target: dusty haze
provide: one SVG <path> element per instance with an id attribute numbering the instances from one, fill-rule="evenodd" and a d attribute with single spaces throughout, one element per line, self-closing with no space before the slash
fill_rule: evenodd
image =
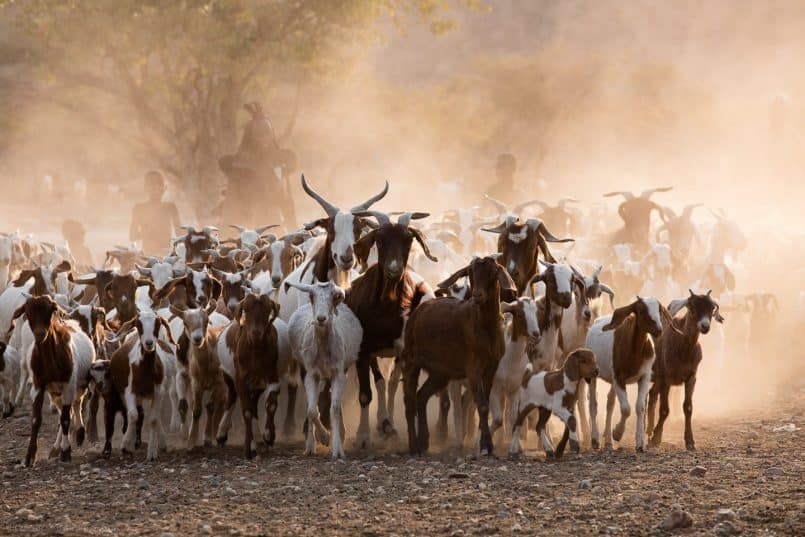
<path id="1" fill-rule="evenodd" d="M 441 38 L 414 27 L 404 36 L 390 29 L 383 40 L 326 78 L 305 83 L 298 122 L 290 142 L 309 180 L 336 203 L 349 204 L 391 180 L 391 192 L 379 208 L 439 211 L 462 205 L 481 204 L 479 194 L 492 180 L 495 155 L 512 151 L 519 159 L 518 182 L 536 197 L 551 202 L 569 196 L 582 200 L 585 207 L 606 202 L 613 212 L 617 202 L 600 197 L 603 192 L 673 185 L 675 191 L 657 196 L 656 201 L 674 208 L 701 201 L 709 208 L 724 208 L 751 238 L 738 275 L 738 292 L 776 292 L 782 308 L 765 356 L 725 356 L 726 377 L 718 377 L 708 360 L 718 345 L 719 333 L 708 335 L 696 411 L 728 411 L 767 399 L 769 390 L 803 369 L 803 346 L 792 346 L 784 334 L 802 326 L 803 238 L 805 82 L 800 63 L 805 51 L 805 7 L 797 1 L 527 1 L 485 1 L 486 9 L 454 12 L 459 28 Z M 62 218 L 73 217 L 84 221 L 97 259 L 106 247 L 126 241 L 131 205 L 140 200 L 141 176 L 153 164 L 133 161 L 127 151 L 68 113 L 31 102 L 23 122 L 8 134 L 0 160 L 0 175 L 10 191 L 0 221 L 2 229 L 35 233 L 38 238 L 55 239 Z M 82 202 L 75 193 L 51 202 L 36 201 L 42 175 L 60 173 L 70 190 L 76 180 L 117 184 L 121 191 L 112 194 L 103 187 L 89 187 Z M 290 87 L 250 97 L 263 102 L 276 126 L 284 127 L 294 92 Z M 176 190 L 170 192 L 186 222 L 200 221 Z M 300 193 L 297 201 L 302 219 L 318 215 L 319 209 Z M 694 218 L 704 225 L 714 220 L 704 208 Z M 452 195 L 433 195 L 437 182 L 446 183 L 438 192 Z"/>

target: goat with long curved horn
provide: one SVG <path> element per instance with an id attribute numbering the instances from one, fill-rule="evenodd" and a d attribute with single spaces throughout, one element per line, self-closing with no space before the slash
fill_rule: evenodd
<path id="1" fill-rule="evenodd" d="M 373 204 L 385 197 L 388 191 L 389 185 L 388 181 L 385 181 L 384 188 L 376 195 L 371 197 L 363 203 L 356 206 L 351 209 L 350 212 L 355 213 L 365 211 L 369 209 Z"/>
<path id="2" fill-rule="evenodd" d="M 328 217 L 334 217 L 339 212 L 339 208 L 328 201 L 310 187 L 305 178 L 304 174 L 301 174 L 301 180 L 302 186 L 305 192 L 312 198 L 319 203 L 324 210 Z"/>
<path id="3" fill-rule="evenodd" d="M 640 198 L 647 200 L 655 193 L 660 192 L 665 192 L 673 190 L 672 186 L 667 187 L 659 187 L 646 190 L 641 193 Z"/>

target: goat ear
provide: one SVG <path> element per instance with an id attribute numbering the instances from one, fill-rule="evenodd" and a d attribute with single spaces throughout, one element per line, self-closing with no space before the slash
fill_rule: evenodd
<path id="1" fill-rule="evenodd" d="M 681 299 L 675 299 L 671 301 L 668 305 L 667 309 L 669 313 L 672 317 L 676 315 L 683 308 L 687 306 L 688 298 L 683 298 Z"/>
<path id="2" fill-rule="evenodd" d="M 539 252 L 542 251 L 544 259 L 549 263 L 555 263 L 557 262 L 550 251 L 550 250 L 544 237 L 539 233 L 537 233 L 537 248 L 535 252 L 535 257 L 536 255 L 538 261 Z"/>
<path id="3" fill-rule="evenodd" d="M 659 306 L 660 311 L 660 315 L 663 320 L 667 323 L 667 326 L 664 326 L 664 329 L 668 328 L 672 329 L 680 335 L 684 335 L 683 332 L 678 329 L 674 323 L 671 315 L 668 310 L 662 305 Z"/>
<path id="4" fill-rule="evenodd" d="M 34 270 L 22 270 L 16 280 L 14 280 L 13 285 L 16 287 L 20 287 L 24 285 L 30 278 L 34 276 Z"/>
<path id="5" fill-rule="evenodd" d="M 438 259 L 432 255 L 426 243 L 425 238 L 423 234 L 420 230 L 413 228 L 408 228 L 422 248 L 425 255 L 428 259 L 434 262 L 438 262 Z M 419 212 L 414 214 L 420 214 Z"/>
<path id="6" fill-rule="evenodd" d="M 572 278 L 573 283 L 577 286 L 582 302 L 587 302 L 587 298 L 586 291 L 587 290 L 586 283 L 583 278 L 578 276 L 574 274 Z"/>
<path id="7" fill-rule="evenodd" d="M 716 304 L 713 316 L 718 323 L 722 323 L 726 320 L 725 319 L 720 313 L 720 309 L 718 305 L 719 304 Z"/>
<path id="8" fill-rule="evenodd" d="M 174 278 L 170 280 L 152 296 L 152 300 L 157 301 L 162 299 L 166 297 L 173 289 L 177 285 L 185 281 L 186 277 L 183 273 L 182 275 Z"/>
<path id="9" fill-rule="evenodd" d="M 608 331 L 616 329 L 625 321 L 628 316 L 634 313 L 636 301 L 631 304 L 615 309 L 612 315 L 610 323 L 601 328 L 604 331 Z"/>
<path id="10" fill-rule="evenodd" d="M 355 244 L 354 249 L 355 256 L 361 264 L 365 264 L 367 262 L 371 249 L 375 242 L 377 234 L 377 230 L 372 230 L 359 239 Z"/>
<path id="11" fill-rule="evenodd" d="M 573 382 L 580 380 L 580 373 L 579 358 L 576 353 L 571 353 L 568 357 L 565 363 L 564 368 L 565 375 Z"/>
<path id="12" fill-rule="evenodd" d="M 12 316 L 12 320 L 14 320 L 18 318 L 24 314 L 25 312 L 25 304 L 23 304 L 23 305 L 17 308 L 14 312 Z"/>
<path id="13" fill-rule="evenodd" d="M 175 345 L 175 342 L 173 338 L 170 326 L 167 320 L 160 316 L 158 318 L 160 323 L 165 329 L 166 335 L 168 340 L 171 344 Z"/>
<path id="14" fill-rule="evenodd" d="M 326 229 L 328 226 L 329 218 L 321 218 L 308 223 L 304 224 L 304 229 L 307 231 L 311 231 L 317 227 L 321 227 Z"/>
<path id="15" fill-rule="evenodd" d="M 222 290 L 222 285 L 215 277 L 210 277 L 212 284 L 212 294 L 211 299 L 216 300 L 221 296 Z"/>
<path id="16" fill-rule="evenodd" d="M 57 273 L 63 272 L 70 272 L 72 269 L 70 262 L 66 260 L 64 260 L 52 270 Z"/>
<path id="17" fill-rule="evenodd" d="M 443 289 L 446 291 L 457 281 L 461 278 L 468 276 L 469 266 L 464 267 L 455 272 L 451 275 L 445 280 L 437 284 L 437 289 Z"/>
<path id="18" fill-rule="evenodd" d="M 517 289 L 511 277 L 506 269 L 498 265 L 497 272 L 498 281 L 500 286 L 500 300 L 504 302 L 511 302 L 517 299 Z"/>

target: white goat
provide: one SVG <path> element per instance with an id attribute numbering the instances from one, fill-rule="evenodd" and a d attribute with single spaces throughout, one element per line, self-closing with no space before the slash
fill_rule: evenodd
<path id="1" fill-rule="evenodd" d="M 309 303 L 302 306 L 293 313 L 288 326 L 290 343 L 294 358 L 305 368 L 306 374 L 304 381 L 306 393 L 308 425 L 305 454 L 313 454 L 315 449 L 314 440 L 314 427 L 320 440 L 326 444 L 327 433 L 319 418 L 318 403 L 320 393 L 329 380 L 332 384 L 331 414 L 332 424 L 332 445 L 331 452 L 334 459 L 344 457 L 343 443 L 344 427 L 341 409 L 341 403 L 347 372 L 357 359 L 362 339 L 362 328 L 359 320 L 344 302 L 345 291 L 331 282 L 317 282 L 312 285 L 300 284 L 289 284 L 309 295 Z"/>

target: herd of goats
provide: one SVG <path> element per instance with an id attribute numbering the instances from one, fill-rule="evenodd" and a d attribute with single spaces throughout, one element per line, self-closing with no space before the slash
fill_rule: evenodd
<path id="1" fill-rule="evenodd" d="M 122 452 L 133 453 L 146 438 L 148 460 L 155 460 L 166 445 L 165 430 L 182 431 L 189 448 L 227 442 L 237 404 L 243 417 L 245 457 L 255 457 L 258 445 L 273 446 L 280 391 L 285 391 L 284 435 L 305 434 L 305 454 L 315 454 L 316 442 L 330 446 L 332 458 L 344 458 L 343 398 L 357 393 L 361 413 L 355 446 L 368 449 L 372 436 L 368 409 L 376 393 L 376 435 L 393 435 L 396 388 L 402 383 L 409 452 L 420 455 L 429 449 L 428 402 L 434 394 L 439 400 L 437 434 L 446 439 L 450 409 L 456 446 L 472 442 L 480 453 L 493 454 L 493 441 L 508 440 L 510 454 L 517 454 L 534 427 L 547 457 L 561 457 L 567 443 L 577 453 L 581 436 L 595 449 L 601 442 L 597 419 L 597 382 L 608 384 L 603 445 L 622 439 L 631 408 L 626 386 L 637 384 L 635 448 L 659 445 L 669 410 L 669 388 L 684 385 L 685 446 L 695 449 L 691 424 L 692 398 L 702 354 L 699 338 L 723 320 L 718 301 L 734 292 L 735 280 L 729 265 L 747 243 L 741 231 L 720 212 L 706 239 L 691 219 L 692 205 L 679 214 L 650 200 L 659 188 L 637 195 L 619 191 L 621 229 L 601 233 L 565 200 L 554 207 L 534 200 L 513 207 L 487 197 L 498 216 L 483 216 L 480 207 L 448 211 L 438 220 L 422 212 L 383 213 L 369 208 L 385 196 L 389 188 L 348 210 L 334 206 L 302 179 L 302 189 L 324 209 L 322 217 L 280 237 L 267 232 L 272 226 L 238 229 L 233 238 L 221 239 L 217 228 L 187 226 L 165 257 L 146 256 L 134 247 L 110 249 L 102 269 L 77 266 L 67 246 L 39 243 L 18 234 L 0 234 L 0 387 L 4 418 L 12 414 L 27 392 L 31 398 L 31 433 L 24 465 L 35 463 L 45 395 L 60 421 L 50 456 L 70 461 L 72 445 L 98 442 L 97 415 L 102 401 L 105 433 L 104 454 L 111 453 L 117 413 L 123 416 Z M 555 415 L 565 430 L 554 446 L 548 420 Z M 304 386 L 304 420 L 297 422 L 297 388 Z M 612 428 L 615 399 L 621 416 Z M 658 230 L 651 220 L 655 211 L 663 222 Z"/>

